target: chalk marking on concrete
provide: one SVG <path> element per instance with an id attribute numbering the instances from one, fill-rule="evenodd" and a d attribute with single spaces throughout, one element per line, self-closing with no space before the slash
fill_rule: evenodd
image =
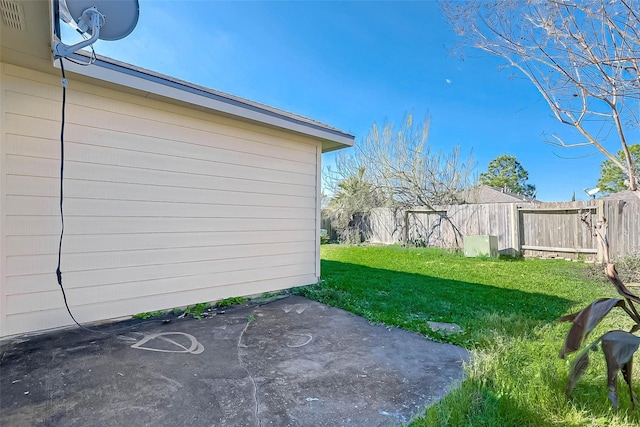
<path id="1" fill-rule="evenodd" d="M 137 342 L 137 339 L 133 337 L 120 335 L 116 337 L 116 339 L 129 342 Z M 144 336 L 143 334 L 140 335 Z"/>
<path id="2" fill-rule="evenodd" d="M 385 416 L 395 418 L 401 422 L 406 423 L 407 421 L 406 417 L 401 413 L 399 412 L 395 412 L 391 413 L 383 410 L 379 410 L 379 414 Z"/>
<path id="3" fill-rule="evenodd" d="M 159 377 L 163 379 L 174 386 L 177 390 L 179 388 L 183 388 L 183 385 L 179 382 L 171 378 L 169 378 L 163 375 L 159 374 Z"/>
<path id="4" fill-rule="evenodd" d="M 240 353 L 240 348 L 247 348 L 247 346 L 241 344 L 243 335 L 246 331 L 250 325 L 251 321 L 247 321 L 245 326 L 239 336 L 237 347 L 237 354 L 239 363 L 246 372 L 250 379 L 252 383 L 254 388 L 253 392 L 253 396 L 255 404 L 255 408 L 254 415 L 258 423 L 258 427 L 262 427 L 261 420 L 259 416 L 259 404 L 257 394 L 257 385 L 254 379 L 249 370 L 242 360 Z"/>
<path id="5" fill-rule="evenodd" d="M 283 311 L 288 314 L 291 311 L 295 309 L 296 314 L 302 314 L 309 306 L 309 304 L 296 304 L 294 305 L 286 305 L 283 307 Z"/>
<path id="6" fill-rule="evenodd" d="M 181 332 L 164 332 L 161 333 L 146 335 L 139 341 L 132 345 L 131 348 L 152 351 L 170 353 L 190 353 L 195 355 L 200 354 L 204 351 L 204 346 L 200 343 L 199 343 L 195 337 L 189 334 Z M 143 345 L 155 339 L 159 339 L 170 343 L 182 349 L 180 350 L 171 350 L 148 347 L 143 347 Z M 191 343 L 190 347 L 188 348 L 177 342 L 167 337 L 169 335 L 179 335 L 187 337 Z"/>
<path id="7" fill-rule="evenodd" d="M 292 333 L 287 335 L 291 336 L 295 336 L 306 337 L 309 339 L 304 342 L 305 343 L 291 345 L 287 343 L 286 346 L 290 348 L 295 348 L 302 347 L 308 344 L 312 341 L 313 338 L 311 334 L 305 334 L 307 333 L 299 334 L 294 334 Z"/>

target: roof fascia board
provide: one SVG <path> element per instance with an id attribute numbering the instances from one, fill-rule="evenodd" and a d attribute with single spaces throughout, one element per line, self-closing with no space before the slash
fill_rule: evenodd
<path id="1" fill-rule="evenodd" d="M 156 95 L 203 107 L 241 118 L 312 136 L 338 144 L 338 147 L 331 146 L 330 150 L 342 147 L 354 146 L 354 137 L 343 132 L 304 121 L 273 111 L 208 92 L 200 88 L 147 73 L 139 69 L 125 67 L 121 65 L 97 59 L 91 66 L 83 66 L 70 61 L 65 61 L 65 69 L 78 74 L 131 88 Z M 74 54 L 73 59 L 80 62 L 87 62 L 86 56 Z M 54 60 L 54 67 L 60 68 L 59 60 Z"/>

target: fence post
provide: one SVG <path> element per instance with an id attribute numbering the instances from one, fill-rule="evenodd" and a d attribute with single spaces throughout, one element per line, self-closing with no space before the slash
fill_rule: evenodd
<path id="1" fill-rule="evenodd" d="M 511 246 L 512 256 L 517 256 L 521 253 L 519 234 L 519 214 L 517 205 L 514 203 L 510 203 L 510 224 Z"/>
<path id="2" fill-rule="evenodd" d="M 409 234 L 408 229 L 408 220 L 409 210 L 407 209 L 406 208 L 403 214 L 404 236 L 404 245 L 407 246 L 408 244 L 408 238 Z"/>
<path id="3" fill-rule="evenodd" d="M 596 222 L 604 219 L 604 200 L 600 199 L 597 199 L 596 210 Z M 597 248 L 597 262 L 601 264 L 605 261 L 604 256 L 602 245 L 598 243 Z M 608 239 L 611 237 L 607 236 L 605 237 Z M 609 230 L 607 229 L 607 235 Z M 609 262 L 609 260 L 606 261 Z"/>

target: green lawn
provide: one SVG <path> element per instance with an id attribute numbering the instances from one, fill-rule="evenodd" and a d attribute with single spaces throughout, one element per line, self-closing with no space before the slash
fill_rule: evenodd
<path id="1" fill-rule="evenodd" d="M 556 319 L 565 314 L 579 310 L 597 298 L 616 295 L 612 287 L 585 279 L 585 265 L 561 260 L 502 260 L 471 258 L 439 250 L 368 246 L 358 247 L 326 245 L 321 247 L 323 283 L 299 289 L 301 294 L 318 301 L 345 309 L 375 322 L 399 327 L 463 346 L 473 351 L 473 360 L 466 368 L 467 379 L 444 399 L 427 410 L 424 416 L 414 421 L 411 426 L 609 426 L 640 425 L 640 416 L 630 410 L 630 401 L 624 383 L 619 385 L 620 411 L 614 411 L 607 398 L 606 375 L 602 354 L 596 354 L 587 372 L 568 399 L 564 394 L 569 363 L 557 357 L 570 324 L 558 323 Z M 591 336 L 597 337 L 607 329 L 629 327 L 624 313 L 615 311 Z M 426 321 L 455 323 L 462 327 L 461 334 L 445 337 L 430 330 Z M 637 385 L 640 378 L 636 369 L 634 380 Z"/>

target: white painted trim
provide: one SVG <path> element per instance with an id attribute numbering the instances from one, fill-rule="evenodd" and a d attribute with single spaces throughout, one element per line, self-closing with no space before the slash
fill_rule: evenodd
<path id="1" fill-rule="evenodd" d="M 4 324 L 7 310 L 6 299 L 6 276 L 4 273 L 6 270 L 6 255 L 7 251 L 6 242 L 6 233 L 7 229 L 6 224 L 6 181 L 5 177 L 6 173 L 5 146 L 6 135 L 5 114 L 5 99 L 4 95 L 5 67 L 4 63 L 0 61 L 0 322 Z M 4 327 L 0 324 L 0 336 L 2 336 L 4 331 Z"/>
<path id="2" fill-rule="evenodd" d="M 326 151 L 353 146 L 354 136 L 329 127 L 285 112 L 238 99 L 232 96 L 226 97 L 222 94 L 172 79 L 168 76 L 164 76 L 121 64 L 98 59 L 91 66 L 82 66 L 69 61 L 65 61 L 65 70 L 85 76 L 116 84 L 148 93 L 187 103 L 244 119 L 279 128 L 297 132 L 325 140 L 334 144 Z M 76 55 L 74 59 L 81 61 L 87 61 L 85 56 Z M 59 60 L 54 60 L 54 67 L 60 68 Z"/>
<path id="3" fill-rule="evenodd" d="M 322 156 L 322 151 L 320 146 L 318 144 L 317 149 L 316 178 L 316 248 L 316 276 L 319 282 L 321 275 L 321 262 L 320 258 L 321 230 L 321 221 L 322 211 L 321 207 L 322 201 L 322 190 L 321 186 L 322 166 L 321 162 Z"/>

